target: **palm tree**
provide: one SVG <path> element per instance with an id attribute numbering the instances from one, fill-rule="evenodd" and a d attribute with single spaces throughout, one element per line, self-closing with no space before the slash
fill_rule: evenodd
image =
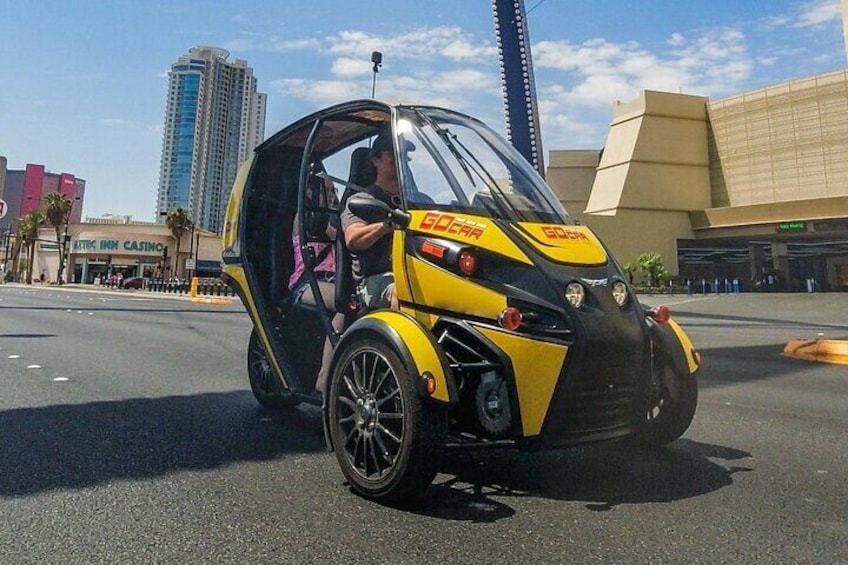
<path id="1" fill-rule="evenodd" d="M 638 267 L 647 277 L 649 290 L 655 285 L 659 284 L 664 280 L 668 278 L 668 272 L 664 265 L 661 254 L 654 252 L 648 252 L 640 255 L 636 258 L 635 263 Z"/>
<path id="2" fill-rule="evenodd" d="M 47 222 L 54 227 L 59 251 L 59 265 L 56 282 L 60 285 L 63 284 L 63 270 L 65 263 L 65 253 L 66 251 L 61 229 L 64 225 L 67 233 L 67 225 L 73 202 L 63 194 L 58 192 L 53 192 L 44 197 L 44 206 Z"/>
<path id="3" fill-rule="evenodd" d="M 39 229 L 46 221 L 46 216 L 39 210 L 32 210 L 18 219 L 18 224 L 19 236 L 21 240 L 26 239 L 27 251 L 27 269 L 26 284 L 31 284 L 32 280 L 33 260 Z"/>
<path id="4" fill-rule="evenodd" d="M 178 207 L 168 211 L 165 223 L 168 228 L 175 239 L 176 243 L 175 261 L 172 275 L 177 276 L 178 261 L 179 261 L 180 246 L 182 236 L 192 228 L 193 223 L 185 209 Z"/>

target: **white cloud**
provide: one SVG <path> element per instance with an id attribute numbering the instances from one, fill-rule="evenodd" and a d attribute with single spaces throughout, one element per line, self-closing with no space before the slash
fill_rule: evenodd
<path id="1" fill-rule="evenodd" d="M 839 0 L 818 0 L 808 3 L 803 6 L 801 11 L 796 20 L 791 26 L 800 28 L 816 26 L 836 20 L 840 20 L 842 16 L 840 2 Z"/>
<path id="2" fill-rule="evenodd" d="M 371 63 L 366 59 L 357 59 L 346 57 L 342 57 L 333 61 L 330 69 L 331 73 L 339 77 L 358 77 L 371 74 Z"/>
<path id="3" fill-rule="evenodd" d="M 441 26 L 432 28 L 425 27 L 394 35 L 384 36 L 371 35 L 361 31 L 347 30 L 326 38 L 329 53 L 359 58 L 367 58 L 372 51 L 381 51 L 388 60 L 397 59 L 433 60 L 439 57 L 443 57 L 451 61 L 477 61 L 492 56 L 495 52 L 494 47 L 487 42 L 475 42 L 473 36 L 465 33 L 458 27 Z"/>
<path id="4" fill-rule="evenodd" d="M 312 38 L 288 39 L 280 39 L 277 35 L 267 36 L 263 36 L 256 34 L 248 34 L 248 37 L 243 37 L 227 41 L 222 44 L 224 48 L 232 53 L 245 53 L 253 51 L 280 52 L 295 50 L 313 49 L 318 50 L 322 44 L 318 39 Z"/>
<path id="5" fill-rule="evenodd" d="M 682 45 L 686 40 L 685 35 L 675 32 L 671 36 L 668 41 L 668 44 L 675 46 Z"/>
<path id="6" fill-rule="evenodd" d="M 410 74 L 395 74 L 378 77 L 376 88 L 378 99 L 394 102 L 415 103 L 425 103 L 429 105 L 444 106 L 466 111 L 472 111 L 481 96 L 485 99 L 497 100 L 500 90 L 498 78 L 474 69 L 459 69 L 443 72 L 423 71 Z M 291 98 L 297 99 L 318 107 L 336 103 L 355 98 L 370 97 L 371 81 L 365 77 L 355 80 L 352 76 L 350 80 L 327 80 L 283 79 L 270 82 L 271 90 Z"/>

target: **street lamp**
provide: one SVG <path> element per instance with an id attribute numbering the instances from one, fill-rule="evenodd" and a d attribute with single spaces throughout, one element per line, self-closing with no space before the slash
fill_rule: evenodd
<path id="1" fill-rule="evenodd" d="M 10 245 L 12 234 L 11 223 L 7 228 L 6 232 L 3 233 L 4 251 L 4 259 L 2 265 L 2 270 L 3 276 L 5 279 L 8 266 L 8 262 L 10 250 Z"/>
<path id="2" fill-rule="evenodd" d="M 189 257 L 192 261 L 192 267 L 189 271 L 189 279 L 193 278 L 196 269 L 195 240 L 195 230 L 196 226 L 194 220 L 189 220 L 191 228 L 190 241 L 190 246 Z M 199 241 L 198 246 L 199 248 Z"/>

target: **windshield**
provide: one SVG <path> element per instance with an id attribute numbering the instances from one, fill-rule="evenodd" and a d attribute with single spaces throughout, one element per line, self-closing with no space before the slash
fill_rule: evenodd
<path id="1" fill-rule="evenodd" d="M 409 209 L 438 209 L 521 222 L 565 223 L 570 221 L 567 213 L 540 176 L 513 147 L 481 122 L 449 111 L 429 108 L 424 109 L 398 108 L 397 132 L 401 156 L 399 164 L 405 194 Z"/>

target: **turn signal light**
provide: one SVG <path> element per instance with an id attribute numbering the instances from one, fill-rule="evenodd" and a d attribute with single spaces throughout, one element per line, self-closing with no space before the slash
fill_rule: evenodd
<path id="1" fill-rule="evenodd" d="M 499 316 L 498 322 L 500 326 L 508 330 L 513 331 L 517 330 L 520 326 L 522 322 L 522 314 L 516 307 L 508 307 L 503 310 Z"/>
<path id="2" fill-rule="evenodd" d="M 700 352 L 696 351 L 697 350 L 693 349 L 691 351 L 693 359 L 697 367 L 701 365 L 701 356 Z"/>
<path id="3" fill-rule="evenodd" d="M 460 271 L 466 276 L 471 276 L 476 272 L 477 266 L 477 259 L 475 253 L 469 250 L 464 250 L 459 254 L 458 261 L 458 266 Z"/>
<path id="4" fill-rule="evenodd" d="M 444 247 L 425 241 L 421 247 L 421 251 L 426 254 L 430 255 L 438 259 L 443 259 L 446 251 Z"/>
<path id="5" fill-rule="evenodd" d="M 671 316 L 670 311 L 668 307 L 664 305 L 660 305 L 650 309 L 647 311 L 647 315 L 649 316 L 657 322 L 661 324 L 664 324 L 668 322 Z"/>
<path id="6" fill-rule="evenodd" d="M 424 383 L 425 389 L 427 394 L 430 395 L 434 394 L 436 390 L 436 381 L 433 375 L 429 371 L 425 371 L 422 375 L 422 379 Z"/>

